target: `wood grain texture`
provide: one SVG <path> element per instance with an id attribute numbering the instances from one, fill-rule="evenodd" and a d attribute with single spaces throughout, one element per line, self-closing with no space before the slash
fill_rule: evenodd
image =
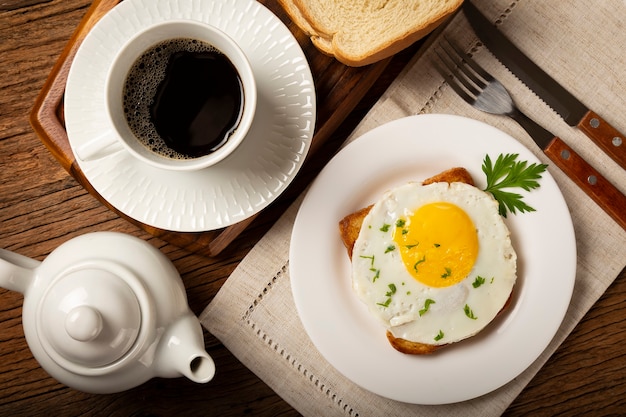
<path id="1" fill-rule="evenodd" d="M 90 194 L 60 165 L 29 125 L 29 113 L 55 63 L 91 4 L 89 0 L 52 0 L 15 2 L 13 8 L 0 10 L 0 52 L 4 69 L 0 84 L 0 247 L 40 260 L 62 243 L 73 237 L 92 231 L 119 231 L 142 238 L 163 252 L 177 267 L 185 284 L 191 308 L 197 315 L 208 304 L 237 265 L 280 215 L 283 202 L 264 212 L 217 256 L 209 258 L 180 248 L 147 232 L 118 216 Z M 23 295 L 0 289 L 0 416 L 172 416 L 298 416 L 297 412 L 236 359 L 216 338 L 205 331 L 205 346 L 217 363 L 217 376 L 209 383 L 201 386 L 182 379 L 155 379 L 139 387 L 119 394 L 90 395 L 65 387 L 49 377 L 33 358 L 24 338 L 21 319 Z M 622 415 L 626 405 L 626 273 L 622 271 L 620 276 L 505 414 L 509 416 L 602 415 Z M 414 49 L 401 54 L 392 61 L 357 106 L 336 129 L 302 174 L 303 181 L 310 180 L 330 157 L 414 53 Z"/>
<path id="2" fill-rule="evenodd" d="M 14 10 L 25 8 L 36 5 L 42 3 L 46 3 L 52 0 L 6 0 L 0 2 L 0 11 L 9 10 L 7 11 Z"/>
<path id="3" fill-rule="evenodd" d="M 544 150 L 545 154 L 582 190 L 601 208 L 622 228 L 626 231 L 626 196 L 623 194 L 611 183 L 569 146 L 559 138 L 555 137 Z"/>
<path id="4" fill-rule="evenodd" d="M 626 339 L 626 324 L 624 309 L 624 300 L 626 300 L 626 274 L 624 270 L 587 314 L 548 362 L 504 414 L 505 417 L 532 416 L 623 416 L 626 409 L 626 350 L 624 346 Z"/>
<path id="5" fill-rule="evenodd" d="M 576 126 L 597 144 L 600 148 L 624 169 L 626 169 L 626 136 L 621 133 L 596 113 L 590 110 L 583 117 Z"/>

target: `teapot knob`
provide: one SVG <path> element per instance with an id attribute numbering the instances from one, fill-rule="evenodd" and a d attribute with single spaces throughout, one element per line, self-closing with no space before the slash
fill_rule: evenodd
<path id="1" fill-rule="evenodd" d="M 101 332 L 103 327 L 103 321 L 100 312 L 94 308 L 86 305 L 82 305 L 72 309 L 66 316 L 65 329 L 70 337 L 77 341 L 86 342 L 94 340 Z"/>
<path id="2" fill-rule="evenodd" d="M 38 341 L 47 355 L 58 365 L 66 370 L 79 375 L 104 375 L 122 368 L 133 361 L 150 338 L 155 326 L 152 302 L 141 281 L 134 272 L 121 264 L 101 259 L 93 259 L 74 264 L 61 271 L 51 281 L 38 301 L 35 324 Z"/>

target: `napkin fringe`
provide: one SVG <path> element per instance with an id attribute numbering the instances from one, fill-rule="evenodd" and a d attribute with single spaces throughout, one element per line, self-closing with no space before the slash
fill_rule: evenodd
<path id="1" fill-rule="evenodd" d="M 258 323 L 253 319 L 253 315 L 257 307 L 262 306 L 263 300 L 271 295 L 273 289 L 276 289 L 281 280 L 289 280 L 289 262 L 285 262 L 279 269 L 258 292 L 256 296 L 245 311 L 241 319 L 252 331 L 255 336 L 265 345 L 285 362 L 311 385 L 316 390 L 325 396 L 332 403 L 333 407 L 339 409 L 346 417 L 359 417 L 359 413 L 355 408 L 345 401 L 343 397 L 329 383 L 308 368 L 304 363 L 299 360 L 297 355 L 288 350 L 275 340 L 264 330 L 262 325 Z M 270 385 L 271 381 L 265 381 Z"/>

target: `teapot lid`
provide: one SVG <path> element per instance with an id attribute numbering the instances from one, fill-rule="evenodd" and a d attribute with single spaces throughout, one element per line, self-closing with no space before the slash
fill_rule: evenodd
<path id="1" fill-rule="evenodd" d="M 78 374 L 96 375 L 109 372 L 125 364 L 140 350 L 153 321 L 150 300 L 141 282 L 131 271 L 120 265 L 109 261 L 95 260 L 72 266 L 58 275 L 44 293 L 39 303 L 36 320 L 38 337 L 45 351 L 58 365 Z"/>

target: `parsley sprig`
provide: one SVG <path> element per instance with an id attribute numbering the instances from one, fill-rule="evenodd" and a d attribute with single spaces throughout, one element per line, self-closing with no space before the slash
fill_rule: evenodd
<path id="1" fill-rule="evenodd" d="M 521 213 L 535 211 L 535 209 L 522 201 L 523 196 L 517 193 L 504 190 L 510 188 L 521 188 L 527 192 L 540 186 L 538 181 L 541 177 L 541 175 L 547 168 L 547 164 L 541 164 L 533 163 L 529 165 L 527 161 L 517 161 L 518 154 L 500 154 L 494 164 L 488 154 L 486 155 L 482 165 L 482 169 L 486 176 L 487 181 L 487 185 L 484 191 L 491 193 L 499 203 L 499 214 L 506 218 L 507 210 L 515 215 L 517 210 Z"/>

